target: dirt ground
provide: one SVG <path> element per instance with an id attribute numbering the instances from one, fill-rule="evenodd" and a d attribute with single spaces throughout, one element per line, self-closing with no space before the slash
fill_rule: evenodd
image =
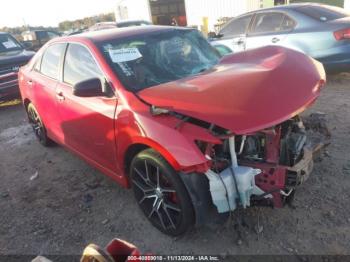
<path id="1" fill-rule="evenodd" d="M 327 86 L 318 101 L 307 113 L 319 111 L 326 113 L 332 133 L 332 143 L 316 164 L 310 179 L 298 190 L 294 204 L 295 208 L 274 209 L 268 208 L 252 208 L 245 211 L 246 220 L 250 227 L 243 230 L 242 241 L 237 241 L 238 236 L 232 223 L 197 228 L 180 238 L 171 238 L 157 231 L 145 218 L 135 202 L 131 191 L 123 189 L 111 180 L 89 166 L 83 161 L 61 147 L 44 148 L 35 139 L 27 123 L 24 111 L 21 105 L 0 106 L 0 254 L 25 254 L 30 255 L 49 254 L 53 255 L 80 254 L 84 247 L 91 242 L 103 246 L 116 237 L 135 243 L 143 252 L 150 252 L 154 254 L 206 254 L 227 256 L 231 254 L 272 254 L 309 255 L 350 254 L 350 96 L 350 74 L 329 77 Z M 259 222 L 263 231 L 258 235 L 254 227 Z"/>

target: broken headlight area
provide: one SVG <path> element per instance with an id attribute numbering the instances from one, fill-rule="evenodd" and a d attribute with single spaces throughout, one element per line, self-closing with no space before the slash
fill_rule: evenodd
<path id="1" fill-rule="evenodd" d="M 239 205 L 245 208 L 253 205 L 268 206 L 279 208 L 292 201 L 294 194 L 295 188 L 305 181 L 311 172 L 313 167 L 313 148 L 309 147 L 307 131 L 300 117 L 297 116 L 276 126 L 255 133 L 237 136 L 222 134 L 221 138 L 222 144 L 213 144 L 197 141 L 197 145 L 204 154 L 209 157 L 211 161 L 211 168 L 204 173 L 209 180 L 209 186 L 212 199 L 219 213 L 235 210 Z"/>

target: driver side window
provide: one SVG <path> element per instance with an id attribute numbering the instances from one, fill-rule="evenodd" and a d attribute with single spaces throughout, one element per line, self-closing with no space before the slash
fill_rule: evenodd
<path id="1" fill-rule="evenodd" d="M 89 51 L 83 46 L 79 44 L 69 44 L 66 54 L 65 58 L 64 67 L 64 72 L 63 81 L 68 84 L 72 85 L 72 86 L 79 82 L 89 79 L 94 78 L 98 78 L 103 79 L 103 75 L 101 71 L 96 62 Z"/>
<path id="2" fill-rule="evenodd" d="M 244 16 L 233 20 L 229 22 L 228 23 L 226 26 L 224 26 L 220 32 L 224 37 L 229 37 L 242 35 L 246 33 L 250 24 L 251 20 L 253 15 L 247 15 L 249 16 Z"/>

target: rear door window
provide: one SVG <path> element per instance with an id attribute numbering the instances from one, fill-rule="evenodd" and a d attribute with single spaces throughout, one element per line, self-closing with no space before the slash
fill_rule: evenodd
<path id="1" fill-rule="evenodd" d="M 286 31 L 293 30 L 297 24 L 295 20 L 286 15 L 285 14 L 284 19 L 281 26 L 281 31 Z"/>
<path id="2" fill-rule="evenodd" d="M 296 10 L 305 15 L 312 18 L 322 22 L 325 22 L 334 20 L 350 16 L 350 13 L 346 11 L 342 8 L 330 6 L 321 6 L 309 5 L 307 6 L 302 6 L 296 9 Z"/>
<path id="3" fill-rule="evenodd" d="M 42 74 L 52 78 L 55 79 L 59 79 L 60 66 L 60 62 L 64 52 L 66 45 L 67 44 L 59 43 L 58 44 L 54 44 L 48 47 L 45 51 L 43 55 L 40 70 Z"/>
<path id="4" fill-rule="evenodd" d="M 103 78 L 103 74 L 92 55 L 87 49 L 87 48 L 81 45 L 77 44 L 69 44 L 65 58 L 64 69 L 63 81 L 68 84 L 73 85 L 77 83 L 88 79 L 95 78 Z"/>
<path id="5" fill-rule="evenodd" d="M 244 16 L 230 21 L 227 25 L 224 26 L 220 32 L 220 34 L 224 36 L 225 37 L 237 36 L 245 34 L 247 31 L 251 21 L 253 15 L 247 15 L 249 16 Z"/>
<path id="6" fill-rule="evenodd" d="M 286 15 L 282 13 L 274 13 L 270 12 L 268 13 L 263 13 L 257 14 L 254 20 L 254 21 L 251 32 L 253 34 L 266 34 L 271 33 L 271 34 L 279 32 L 288 31 L 292 30 L 296 25 L 296 23 L 293 19 Z"/>
<path id="7" fill-rule="evenodd" d="M 283 31 L 283 24 L 285 16 L 284 14 L 280 13 L 272 13 L 268 12 L 270 13 L 261 13 L 256 15 L 255 19 L 253 24 L 251 33 L 257 34 L 268 33 L 272 33 L 276 32 Z"/>

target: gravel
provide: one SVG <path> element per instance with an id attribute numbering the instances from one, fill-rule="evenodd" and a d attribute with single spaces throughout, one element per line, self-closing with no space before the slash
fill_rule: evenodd
<path id="1" fill-rule="evenodd" d="M 132 242 L 145 252 L 156 254 L 222 254 L 226 256 L 234 254 L 297 254 L 307 255 L 350 254 L 350 219 L 349 215 L 350 183 L 350 97 L 349 74 L 330 78 L 320 98 L 306 114 L 320 111 L 326 113 L 332 135 L 332 142 L 327 149 L 326 157 L 316 164 L 310 179 L 297 190 L 293 208 L 273 209 L 256 207 L 245 210 L 247 227 L 240 238 L 233 224 L 213 225 L 194 229 L 183 237 L 177 238 L 168 237 L 155 229 L 146 219 L 135 202 L 132 192 L 122 188 L 109 178 L 103 175 L 75 156 L 61 147 L 44 148 L 36 141 L 28 125 L 23 108 L 18 104 L 0 108 L 0 211 L 0 254 L 30 254 L 35 256 L 43 254 L 55 255 L 66 254 L 80 254 L 86 245 L 93 243 L 104 246 L 112 239 L 116 237 Z M 37 172 L 41 175 L 36 180 L 28 179 Z M 255 228 L 258 215 L 260 228 Z"/>

